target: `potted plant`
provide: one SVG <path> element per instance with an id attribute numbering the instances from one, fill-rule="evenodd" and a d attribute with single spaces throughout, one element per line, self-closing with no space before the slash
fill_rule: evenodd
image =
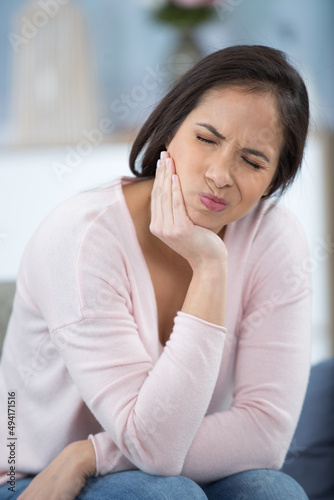
<path id="1" fill-rule="evenodd" d="M 152 12 L 153 18 L 156 22 L 168 24 L 177 30 L 179 39 L 169 59 L 169 66 L 173 81 L 184 73 L 203 56 L 202 52 L 195 39 L 193 30 L 201 24 L 214 18 L 215 14 L 215 10 L 214 6 L 217 0 L 165 0 L 157 3 Z"/>

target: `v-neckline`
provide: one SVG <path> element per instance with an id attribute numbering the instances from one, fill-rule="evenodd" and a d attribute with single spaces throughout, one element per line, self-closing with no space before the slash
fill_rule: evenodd
<path id="1" fill-rule="evenodd" d="M 142 261 L 137 264 L 142 265 L 143 270 L 146 275 L 146 280 L 149 284 L 150 290 L 150 294 L 152 298 L 152 304 L 154 312 L 155 321 L 157 337 L 160 347 L 160 351 L 164 349 L 164 345 L 160 342 L 157 302 L 153 283 L 149 269 L 141 246 L 138 239 L 137 234 L 136 227 L 127 204 L 123 190 L 123 186 L 124 186 L 133 182 L 137 182 L 147 179 L 144 178 L 121 177 L 119 181 L 120 200 L 122 204 L 123 208 L 124 214 L 127 220 L 127 225 L 130 229 L 131 237 L 133 241 L 136 252 L 141 260 Z"/>

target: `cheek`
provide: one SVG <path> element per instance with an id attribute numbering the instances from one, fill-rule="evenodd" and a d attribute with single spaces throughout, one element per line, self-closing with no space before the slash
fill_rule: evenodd
<path id="1" fill-rule="evenodd" d="M 171 157 L 174 161 L 176 173 L 180 175 L 184 174 L 187 172 L 191 171 L 191 167 L 193 164 L 193 158 L 189 150 L 189 148 L 185 147 L 181 147 L 176 144 L 171 144 L 167 151 L 168 151 Z"/>
<path id="2" fill-rule="evenodd" d="M 261 198 L 268 187 L 270 183 L 270 181 L 268 177 L 262 178 L 251 175 L 244 175 L 239 177 L 238 186 L 244 199 L 252 200 L 256 200 Z"/>
<path id="3" fill-rule="evenodd" d="M 177 143 L 173 142 L 168 146 L 167 151 L 172 159 L 173 159 L 176 167 L 178 166 L 178 164 L 182 159 L 180 148 L 178 147 Z"/>

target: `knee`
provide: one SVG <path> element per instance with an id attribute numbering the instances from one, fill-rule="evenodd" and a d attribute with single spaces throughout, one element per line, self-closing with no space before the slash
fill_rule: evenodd
<path id="1" fill-rule="evenodd" d="M 159 479 L 156 483 L 157 491 L 159 491 L 159 496 L 152 496 L 152 499 L 167 500 L 207 500 L 207 497 L 204 492 L 197 483 L 183 476 L 175 476 L 171 477 L 159 477 Z M 145 498 L 151 498 L 150 496 Z"/>
<path id="2" fill-rule="evenodd" d="M 309 500 L 301 486 L 291 477 L 281 472 L 267 469 L 255 469 L 234 474 L 216 482 L 210 484 L 203 488 L 209 498 L 233 498 L 237 500 L 282 500 L 282 498 L 298 500 Z"/>
<path id="3" fill-rule="evenodd" d="M 266 469 L 260 469 L 258 470 L 250 470 L 240 474 L 244 475 L 242 479 L 243 487 L 236 498 L 239 500 L 265 500 L 269 498 L 272 500 L 280 500 L 283 498 L 292 498 L 295 500 L 309 500 L 301 486 L 291 477 L 279 471 Z"/>
<path id="4" fill-rule="evenodd" d="M 268 470 L 264 471 L 266 477 L 266 481 L 269 486 L 274 488 L 274 490 L 278 492 L 281 498 L 283 493 L 285 498 L 293 498 L 297 500 L 308 500 L 308 499 L 302 487 L 293 478 L 286 474 L 280 471 Z"/>
<path id="5" fill-rule="evenodd" d="M 137 500 L 138 498 L 148 500 L 208 500 L 202 489 L 194 481 L 182 476 L 174 476 L 170 477 L 150 475 L 141 471 L 126 471 L 95 478 L 88 478 L 86 485 L 77 499 L 82 500 L 112 499 L 113 500 Z"/>

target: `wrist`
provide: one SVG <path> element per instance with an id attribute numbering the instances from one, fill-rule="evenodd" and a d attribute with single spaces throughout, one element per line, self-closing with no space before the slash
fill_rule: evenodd
<path id="1" fill-rule="evenodd" d="M 94 447 L 92 442 L 89 438 L 85 440 L 77 441 L 72 443 L 65 448 L 66 452 L 70 458 L 71 462 L 76 469 L 83 473 L 88 477 L 96 475 L 96 459 Z"/>
<path id="2" fill-rule="evenodd" d="M 227 263 L 212 266 L 210 265 L 205 265 L 194 268 L 192 278 L 182 308 L 183 312 L 191 314 L 209 322 L 213 323 L 217 325 L 224 326 L 225 322 L 226 293 L 227 285 Z"/>
<path id="3" fill-rule="evenodd" d="M 203 262 L 199 261 L 191 265 L 193 273 L 193 277 L 201 277 L 212 280 L 220 280 L 227 276 L 227 260 L 222 261 L 222 260 L 216 261 L 212 260 L 210 261 L 205 261 Z"/>
<path id="4" fill-rule="evenodd" d="M 219 251 L 209 256 L 199 253 L 192 258 L 189 262 L 193 272 L 200 273 L 209 273 L 214 276 L 216 273 L 220 273 L 220 275 L 226 273 L 227 267 L 228 255 L 227 250 L 223 242 L 219 240 L 222 246 L 219 247 Z M 216 236 L 213 232 L 212 236 Z"/>

